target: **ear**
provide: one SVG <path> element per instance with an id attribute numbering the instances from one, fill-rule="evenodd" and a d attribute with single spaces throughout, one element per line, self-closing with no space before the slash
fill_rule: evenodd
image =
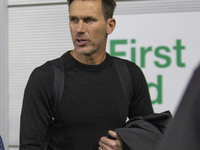
<path id="1" fill-rule="evenodd" d="M 116 20 L 113 18 L 109 18 L 107 21 L 107 34 L 111 34 L 113 31 L 116 25 Z"/>

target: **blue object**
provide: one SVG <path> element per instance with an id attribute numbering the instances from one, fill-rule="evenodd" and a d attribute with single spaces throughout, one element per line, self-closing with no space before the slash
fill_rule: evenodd
<path id="1" fill-rule="evenodd" d="M 3 141 L 0 135 L 0 150 L 5 150 L 4 147 Z"/>

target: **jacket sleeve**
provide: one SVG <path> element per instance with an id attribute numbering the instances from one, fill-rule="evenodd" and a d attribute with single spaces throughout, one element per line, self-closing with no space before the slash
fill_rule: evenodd
<path id="1" fill-rule="evenodd" d="M 53 81 L 50 81 L 54 79 L 53 78 L 51 74 L 52 73 L 49 73 L 48 69 L 42 69 L 41 67 L 35 69 L 30 76 L 30 77 L 25 89 L 23 102 L 21 115 L 20 130 L 20 150 L 44 150 L 45 145 L 47 137 L 47 133 L 50 120 L 49 114 L 51 113 L 51 93 L 53 85 L 52 86 Z"/>

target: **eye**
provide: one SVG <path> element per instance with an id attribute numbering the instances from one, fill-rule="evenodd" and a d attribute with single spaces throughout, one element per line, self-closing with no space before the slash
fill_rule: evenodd
<path id="1" fill-rule="evenodd" d="M 90 17 L 87 18 L 86 19 L 85 17 L 84 22 L 88 23 L 93 22 L 96 20 Z"/>
<path id="2" fill-rule="evenodd" d="M 74 17 L 71 17 L 70 20 L 71 22 L 78 23 L 79 19 L 78 21 L 78 18 Z"/>

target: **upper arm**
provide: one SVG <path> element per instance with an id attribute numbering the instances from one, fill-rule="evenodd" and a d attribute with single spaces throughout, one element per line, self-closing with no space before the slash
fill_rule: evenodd
<path id="1" fill-rule="evenodd" d="M 54 83 L 49 81 L 52 79 L 52 75 L 50 73 L 46 72 L 43 70 L 36 68 L 31 74 L 30 76 L 24 92 L 23 104 L 22 109 L 21 115 L 20 134 L 20 148 L 25 150 L 26 149 L 35 149 L 33 148 L 44 146 L 45 141 L 49 123 L 50 119 L 49 120 L 49 115 L 51 111 L 51 93 L 53 85 L 51 84 Z"/>
<path id="2" fill-rule="evenodd" d="M 133 63 L 131 64 L 129 64 L 129 69 L 131 76 L 132 81 L 133 93 L 129 109 L 129 118 L 137 116 L 141 116 L 151 114 L 153 113 L 153 110 L 151 102 L 150 97 L 148 86 L 144 75 L 142 71 L 138 66 Z"/>

